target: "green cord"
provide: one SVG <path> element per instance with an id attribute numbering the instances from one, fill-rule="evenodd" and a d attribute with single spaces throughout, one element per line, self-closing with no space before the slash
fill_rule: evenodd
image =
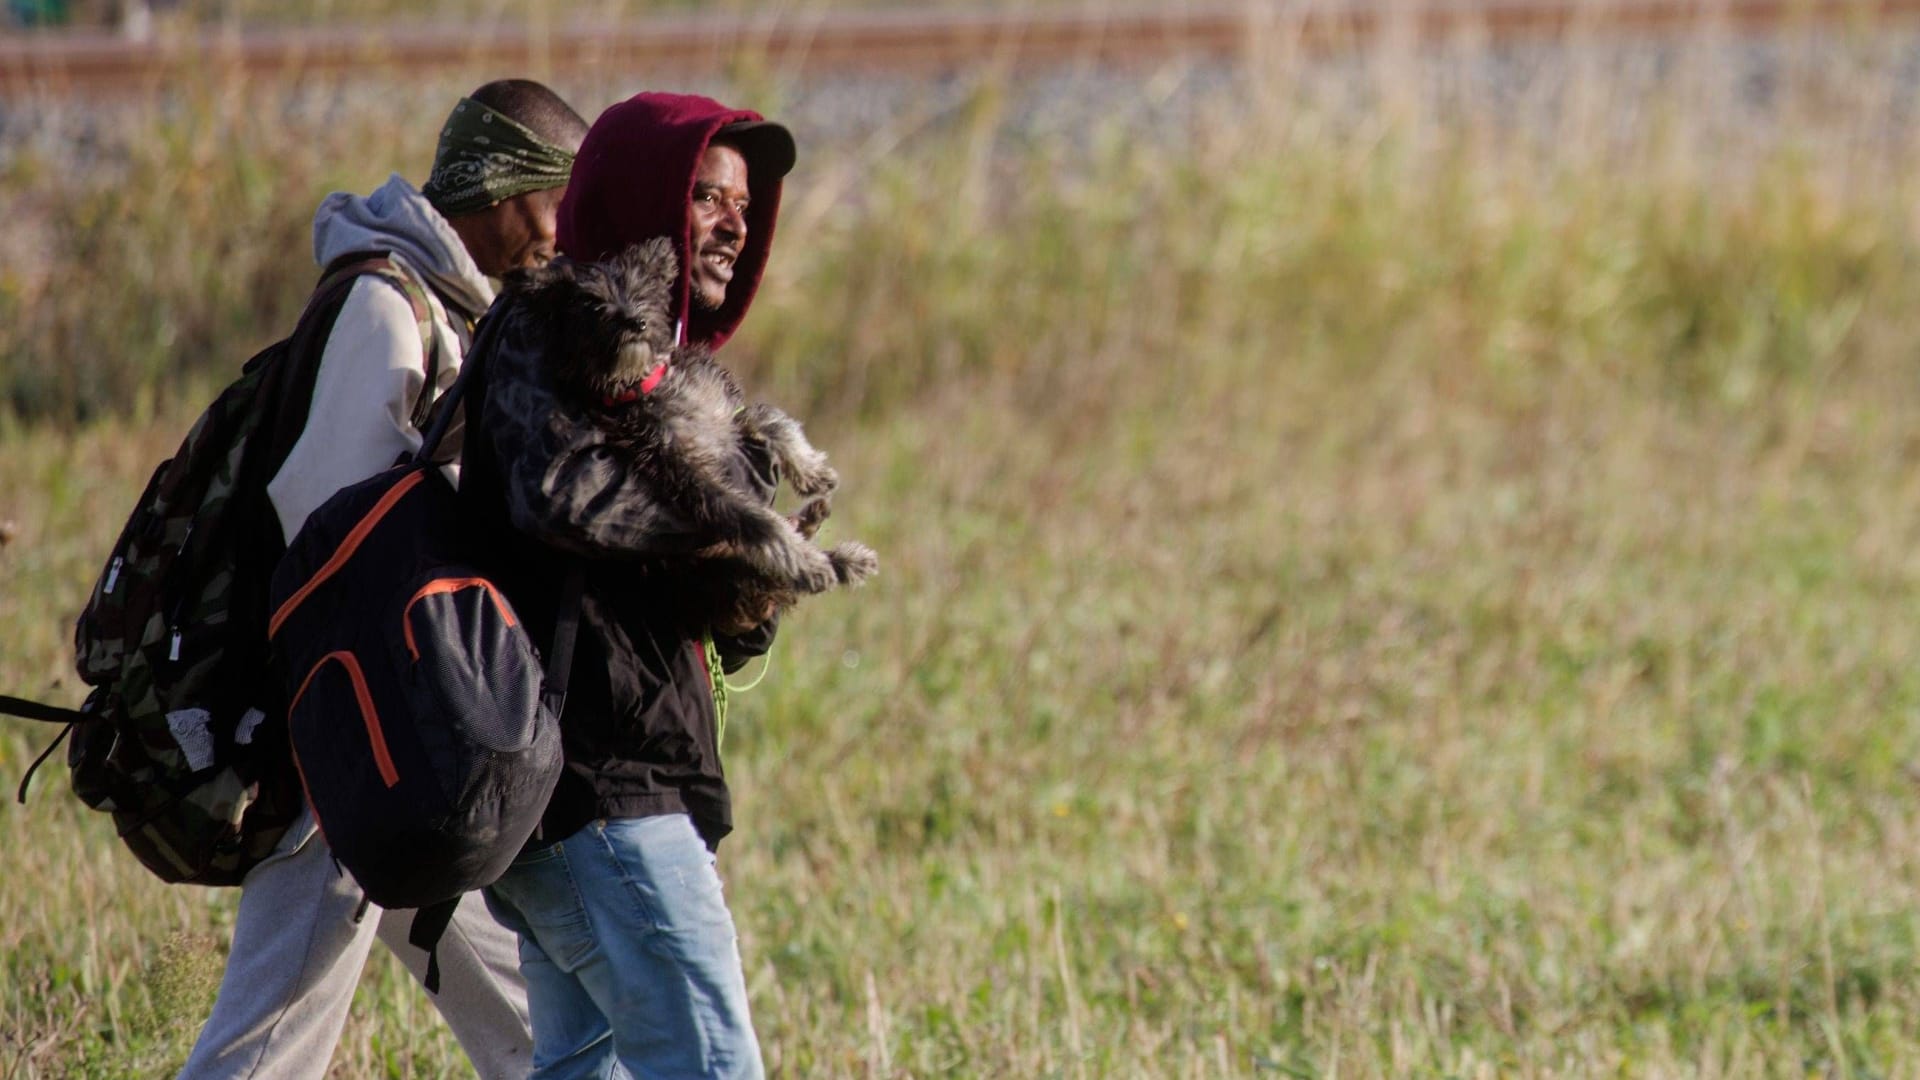
<path id="1" fill-rule="evenodd" d="M 729 684 L 717 645 L 710 631 L 703 638 L 703 649 L 715 703 L 716 723 L 716 750 L 723 747 L 728 715 L 730 693 L 743 693 L 755 689 L 764 679 L 770 669 L 770 651 L 762 656 L 763 662 L 762 672 L 749 683 L 742 685 Z"/>
<path id="2" fill-rule="evenodd" d="M 761 672 L 750 682 L 743 685 L 726 684 L 726 690 L 735 693 L 743 693 L 755 689 L 764 679 L 771 667 L 770 648 L 768 653 L 762 655 L 763 666 Z"/>
<path id="3" fill-rule="evenodd" d="M 715 705 L 716 721 L 716 751 L 723 747 L 728 711 L 728 690 L 722 661 L 711 631 L 703 637 L 704 656 L 707 662 L 709 678 Z"/>

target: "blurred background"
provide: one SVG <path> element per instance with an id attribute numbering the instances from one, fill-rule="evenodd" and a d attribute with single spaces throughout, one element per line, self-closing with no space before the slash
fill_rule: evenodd
<path id="1" fill-rule="evenodd" d="M 68 629 L 141 482 L 237 364 L 288 329 L 314 278 L 309 221 L 326 192 L 424 178 L 439 125 L 459 94 L 497 76 L 548 80 L 588 116 L 639 89 L 697 90 L 783 120 L 801 144 L 765 288 L 726 357 L 750 390 L 799 414 L 847 478 L 829 532 L 876 546 L 883 577 L 859 593 L 812 600 L 786 623 L 767 682 L 734 700 L 727 751 L 740 828 L 721 850 L 768 1065 L 783 1076 L 1902 1076 L 1920 1073 L 1920 728 L 1920 555 L 1920 233 L 1920 10 L 1907 1 L 1086 4 L 523 4 L 446 0 L 395 13 L 369 0 L 95 4 L 8 0 L 0 86 L 0 691 L 75 703 Z M 161 1076 L 183 1059 L 218 981 L 234 897 L 153 881 L 65 788 L 56 759 L 27 803 L 0 812 L 0 1076 Z M 396 965 L 376 957 L 334 1064 L 342 1078 L 457 1072 L 458 1049 Z M 51 731 L 0 722 L 0 781 L 14 785 Z"/>

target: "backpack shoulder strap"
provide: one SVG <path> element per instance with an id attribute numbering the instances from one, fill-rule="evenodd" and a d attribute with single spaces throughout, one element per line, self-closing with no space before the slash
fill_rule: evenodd
<path id="1" fill-rule="evenodd" d="M 374 275 L 392 285 L 408 301 L 419 329 L 425 365 L 425 382 L 410 417 L 414 429 L 424 431 L 432 415 L 442 358 L 438 336 L 435 332 L 432 304 L 424 285 L 395 261 L 387 251 L 344 254 L 330 263 L 315 289 L 309 312 L 343 282 L 365 275 Z"/>

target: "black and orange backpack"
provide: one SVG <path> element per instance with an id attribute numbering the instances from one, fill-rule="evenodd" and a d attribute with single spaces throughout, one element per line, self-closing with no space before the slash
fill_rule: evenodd
<path id="1" fill-rule="evenodd" d="M 578 620 L 580 574 L 571 575 L 545 661 L 490 574 L 453 486 L 431 460 L 466 385 L 485 364 L 484 325 L 466 367 L 413 460 L 340 491 L 309 516 L 273 575 L 268 636 L 288 690 L 288 732 L 305 796 L 331 852 L 370 900 L 386 908 L 420 908 L 409 938 L 430 950 L 461 894 L 496 881 L 535 831 L 562 770 L 559 718 Z"/>

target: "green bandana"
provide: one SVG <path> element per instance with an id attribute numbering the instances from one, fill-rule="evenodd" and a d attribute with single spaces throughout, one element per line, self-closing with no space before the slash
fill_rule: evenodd
<path id="1" fill-rule="evenodd" d="M 455 105 L 440 136 L 432 172 L 421 192 L 441 214 L 451 216 L 481 211 L 512 196 L 564 186 L 568 181 L 575 154 L 550 144 L 525 126 L 484 105 L 464 97 Z"/>

